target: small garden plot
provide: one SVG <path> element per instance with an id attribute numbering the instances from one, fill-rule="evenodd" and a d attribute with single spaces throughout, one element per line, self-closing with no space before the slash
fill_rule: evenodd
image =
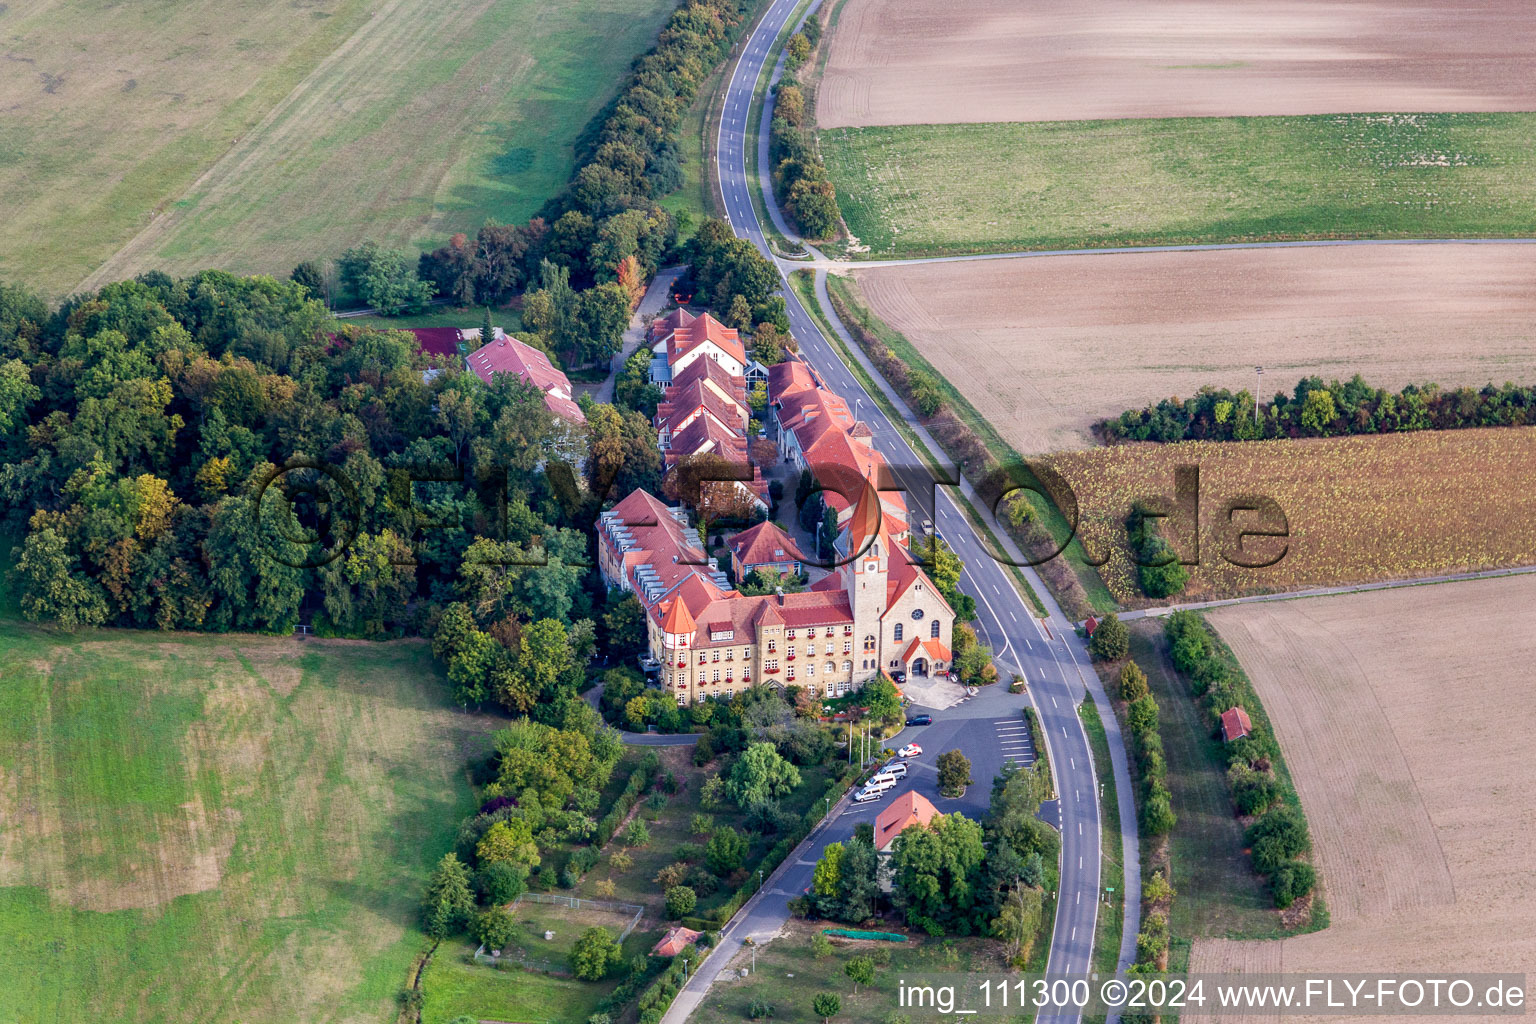
<path id="1" fill-rule="evenodd" d="M 511 945 L 502 951 L 501 960 L 512 960 L 524 966 L 559 973 L 567 972 L 571 952 L 581 934 L 590 927 L 602 927 L 621 940 L 625 947 L 626 956 L 643 952 L 650 947 L 642 942 L 652 933 L 638 931 L 648 923 L 643 921 L 644 907 L 639 905 L 528 893 L 520 897 L 509 909 L 516 928 Z M 481 963 L 487 962 L 487 955 L 483 950 L 476 958 Z"/>

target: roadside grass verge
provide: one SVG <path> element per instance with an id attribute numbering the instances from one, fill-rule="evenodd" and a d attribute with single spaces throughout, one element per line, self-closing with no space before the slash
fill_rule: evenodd
<path id="1" fill-rule="evenodd" d="M 946 406 L 981 443 L 987 456 L 998 466 L 1022 468 L 1022 482 L 1034 482 L 1040 490 L 1026 492 L 1036 519 L 1049 534 L 1056 547 L 1066 545 L 1060 557 L 1076 578 L 1093 610 L 1101 614 L 1115 610 L 1119 606 L 1097 570 L 1089 564 L 1071 525 L 1055 504 L 1043 495 L 1046 489 L 1035 477 L 1026 460 L 1006 442 L 989 421 L 979 413 L 958 388 L 936 369 L 906 337 L 872 313 L 852 277 L 828 274 L 828 292 L 840 317 L 846 322 L 860 325 L 909 368 L 927 374 L 940 390 Z"/>
<path id="2" fill-rule="evenodd" d="M 1536 153 L 1530 145 L 1536 113 L 1359 114 L 1300 116 L 1145 119 L 1070 122 L 931 125 L 834 129 L 821 134 L 821 147 L 849 226 L 877 259 L 1013 250 L 1294 239 L 1531 236 L 1536 228 L 1527 213 L 1536 203 Z"/>
<path id="3" fill-rule="evenodd" d="M 1115 896 L 1106 904 L 1101 893 L 1092 957 L 1092 969 L 1107 977 L 1113 975 L 1117 967 L 1124 922 L 1124 860 L 1116 782 L 1106 732 L 1095 703 L 1088 697 L 1078 709 L 1094 760 L 1095 771 L 1102 789 L 1100 800 L 1102 870 L 1101 889 L 1113 888 Z"/>

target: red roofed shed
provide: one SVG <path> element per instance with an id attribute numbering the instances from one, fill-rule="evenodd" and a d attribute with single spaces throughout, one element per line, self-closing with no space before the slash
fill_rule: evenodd
<path id="1" fill-rule="evenodd" d="M 1245 710 L 1239 706 L 1235 706 L 1221 714 L 1221 729 L 1223 742 L 1231 742 L 1249 735 L 1252 730 L 1251 722 Z"/>

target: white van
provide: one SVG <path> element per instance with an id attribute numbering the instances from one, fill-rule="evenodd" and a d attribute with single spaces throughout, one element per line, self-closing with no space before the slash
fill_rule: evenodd
<path id="1" fill-rule="evenodd" d="M 904 778 L 908 772 L 907 764 L 904 762 L 896 761 L 883 767 L 875 774 L 874 778 L 888 777 L 897 780 Z"/>
<path id="2" fill-rule="evenodd" d="M 896 785 L 897 779 L 890 775 L 875 775 L 868 780 L 864 787 L 866 792 L 883 793 Z"/>

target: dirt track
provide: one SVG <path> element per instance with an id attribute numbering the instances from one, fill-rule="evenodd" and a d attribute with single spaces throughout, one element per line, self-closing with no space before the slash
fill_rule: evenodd
<path id="1" fill-rule="evenodd" d="M 1536 246 L 1432 245 L 1071 256 L 859 270 L 853 274 L 873 311 L 907 336 L 1022 453 L 1086 446 L 1092 421 L 1174 395 L 1187 396 L 1201 386 L 1255 387 L 1254 364 L 1264 364 L 1263 394 L 1292 389 L 1303 375 L 1346 379 L 1358 371 L 1376 386 L 1396 388 L 1410 382 L 1468 385 L 1536 380 Z"/>
<path id="2" fill-rule="evenodd" d="M 1196 941 L 1190 971 L 1536 971 L 1536 892 L 1528 883 L 1536 832 L 1536 802 L 1524 739 L 1536 725 L 1536 694 L 1525 684 L 1536 649 L 1536 577 L 1519 577 L 1332 598 L 1226 608 L 1209 617 L 1238 655 L 1265 703 L 1309 818 L 1333 919 L 1330 929 L 1281 942 Z"/>
<path id="3" fill-rule="evenodd" d="M 1139 0 L 1082 0 L 1076 3 L 1021 4 L 1014 0 L 847 0 L 835 29 L 816 116 L 822 127 L 931 123 L 1364 112 L 1536 111 L 1536 7 L 1525 0 L 1468 0 L 1454 5 L 1423 2 L 1384 6 L 1364 0 L 1297 0 L 1276 5 L 1217 0 L 1187 0 L 1149 5 Z"/>

